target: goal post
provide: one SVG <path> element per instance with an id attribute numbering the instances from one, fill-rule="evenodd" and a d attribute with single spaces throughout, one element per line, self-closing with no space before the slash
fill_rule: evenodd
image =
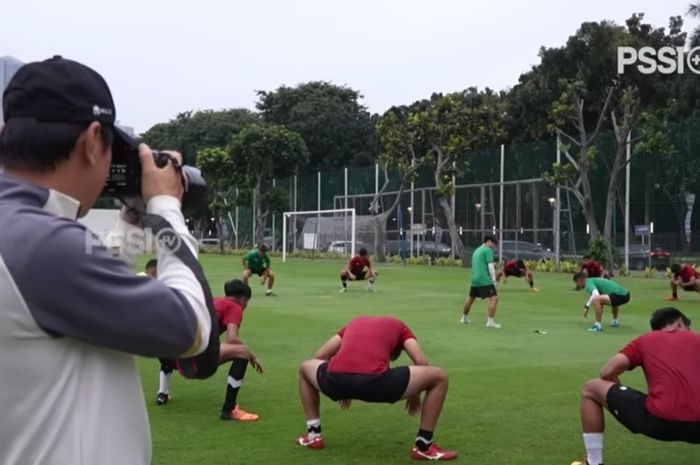
<path id="1" fill-rule="evenodd" d="M 321 218 L 326 218 L 330 215 L 334 215 L 331 218 L 343 220 L 347 218 L 347 214 L 350 214 L 350 250 L 351 256 L 355 256 L 356 234 L 356 213 L 354 208 L 346 208 L 342 209 L 319 210 L 303 211 L 288 211 L 283 213 L 282 237 L 282 261 L 286 263 L 287 255 L 288 235 L 290 232 L 287 225 L 290 218 L 301 216 L 315 216 L 315 232 L 312 233 L 313 237 L 313 250 L 320 250 L 321 242 L 320 240 Z M 297 231 L 291 231 L 292 237 L 296 240 Z M 327 225 L 324 227 L 331 227 Z"/>

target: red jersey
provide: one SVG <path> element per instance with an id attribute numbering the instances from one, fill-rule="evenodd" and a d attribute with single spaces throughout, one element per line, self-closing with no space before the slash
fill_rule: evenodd
<path id="1" fill-rule="evenodd" d="M 353 275 L 357 275 L 361 273 L 366 268 L 371 268 L 371 263 L 368 257 L 362 257 L 358 255 L 358 256 L 353 257 L 350 261 L 349 267 L 350 271 Z"/>
<path id="2" fill-rule="evenodd" d="M 684 283 L 691 282 L 689 281 L 693 278 L 697 279 L 698 278 L 698 274 L 694 267 L 687 265 L 686 265 L 682 267 L 681 271 L 678 275 Z"/>
<path id="3" fill-rule="evenodd" d="M 593 278 L 602 277 L 602 268 L 599 262 L 593 260 L 588 261 L 588 262 L 581 265 L 581 271 L 587 270 L 587 276 Z"/>
<path id="4" fill-rule="evenodd" d="M 648 386 L 648 394 L 645 407 L 654 415 L 669 420 L 693 422 L 700 422 L 700 334 L 692 331 L 679 330 L 677 331 L 652 331 L 632 341 L 621 351 L 630 361 L 630 369 L 642 366 Z"/>
<path id="5" fill-rule="evenodd" d="M 226 332 L 227 326 L 230 324 L 234 324 L 240 328 L 243 320 L 243 308 L 236 302 L 229 298 L 222 297 L 218 298 L 214 298 L 214 304 L 217 317 L 220 334 Z"/>
<path id="6" fill-rule="evenodd" d="M 413 332 L 400 320 L 390 317 L 382 317 L 362 316 L 354 319 L 337 334 L 343 339 L 339 350 L 329 363 L 328 372 L 362 374 L 380 374 L 386 372 L 389 368 L 392 354 L 399 350 L 408 339 L 415 339 Z"/>
<path id="7" fill-rule="evenodd" d="M 515 272 L 519 271 L 516 260 L 509 260 L 505 263 L 504 267 L 504 271 L 509 272 Z"/>

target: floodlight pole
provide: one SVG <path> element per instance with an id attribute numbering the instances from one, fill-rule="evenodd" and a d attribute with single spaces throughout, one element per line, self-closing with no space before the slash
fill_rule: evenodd
<path id="1" fill-rule="evenodd" d="M 502 243 L 503 241 L 504 219 L 504 167 L 505 149 L 505 145 L 501 143 L 500 164 L 500 195 L 499 204 L 500 202 L 499 211 L 499 236 L 498 240 L 499 244 L 499 262 L 503 260 L 503 247 Z"/>
<path id="2" fill-rule="evenodd" d="M 453 171 L 452 182 L 452 194 L 451 198 L 452 220 L 454 224 L 456 217 L 456 178 L 455 174 L 456 166 L 456 162 L 453 162 L 452 167 Z M 454 260 L 455 256 L 455 248 L 454 243 L 450 249 L 450 259 Z M 437 247 L 436 249 L 436 257 L 437 255 Z M 461 241 L 461 235 L 460 238 Z"/>
<path id="3" fill-rule="evenodd" d="M 275 251 L 275 246 L 276 242 L 275 239 L 275 214 L 273 211 L 272 216 L 272 223 L 271 227 L 272 237 L 272 242 L 271 247 L 272 251 Z M 272 184 L 273 190 L 276 186 L 276 179 L 273 179 Z"/>
<path id="4" fill-rule="evenodd" d="M 286 262 L 287 244 L 287 235 L 286 237 L 287 229 L 287 220 L 288 214 L 286 211 L 283 215 L 283 223 L 282 227 L 283 229 L 283 233 L 282 250 L 283 262 Z"/>
<path id="5" fill-rule="evenodd" d="M 554 212 L 555 216 L 554 227 L 554 242 L 556 262 L 556 269 L 559 270 L 561 261 L 561 229 L 560 225 L 561 213 L 561 190 L 558 184 L 557 184 L 555 196 L 555 205 Z M 556 162 L 558 166 L 561 162 L 561 141 L 559 133 L 557 136 L 557 141 Z"/>
<path id="6" fill-rule="evenodd" d="M 412 179 L 410 187 L 410 215 L 409 238 L 410 236 L 409 242 L 410 256 L 413 257 L 414 249 L 414 233 L 413 229 L 414 221 L 414 207 L 415 209 L 414 200 L 414 192 L 415 184 Z M 415 158 L 413 158 L 411 162 L 412 169 L 415 165 Z"/>
<path id="7" fill-rule="evenodd" d="M 631 167 L 630 158 L 631 160 L 631 128 L 628 133 L 626 144 L 626 172 L 625 195 L 625 254 L 624 260 L 626 271 L 629 272 L 629 251 L 630 229 L 630 189 Z"/>

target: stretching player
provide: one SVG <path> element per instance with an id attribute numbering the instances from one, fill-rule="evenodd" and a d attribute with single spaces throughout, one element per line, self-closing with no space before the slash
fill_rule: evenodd
<path id="1" fill-rule="evenodd" d="M 609 279 L 611 278 L 611 274 L 608 270 L 604 269 L 600 262 L 594 259 L 589 255 L 585 255 L 583 258 L 580 271 L 587 277 L 592 278 L 604 278 Z"/>
<path id="2" fill-rule="evenodd" d="M 272 290 L 275 280 L 275 276 L 271 269 L 271 263 L 269 255 L 267 255 L 267 246 L 264 244 L 260 244 L 257 249 L 252 250 L 242 258 L 242 263 L 244 268 L 243 277 L 243 282 L 248 286 L 250 276 L 257 274 L 261 279 L 261 285 L 267 284 L 266 296 L 270 296 L 274 295 Z"/>
<path id="3" fill-rule="evenodd" d="M 417 460 L 450 460 L 458 457 L 456 452 L 442 449 L 433 442 L 433 435 L 448 389 L 448 376 L 442 368 L 428 366 L 428 361 L 422 352 L 414 334 L 404 323 L 395 318 L 363 316 L 354 319 L 320 348 L 315 359 L 304 361 L 300 368 L 300 395 L 307 421 L 307 434 L 297 439 L 299 445 L 313 449 L 324 449 L 320 415 L 320 393 L 339 403 L 342 409 L 348 410 L 353 399 L 377 403 L 393 403 L 406 399 L 406 410 L 411 417 L 421 411 L 420 427 L 411 456 Z M 390 368 L 390 362 L 398 358 L 404 349 L 415 365 L 407 367 Z"/>
<path id="4" fill-rule="evenodd" d="M 584 317 L 587 317 L 591 305 L 594 305 L 595 315 L 595 324 L 588 330 L 591 332 L 603 332 L 602 319 L 603 309 L 604 305 L 611 305 L 613 318 L 611 324 L 612 327 L 619 327 L 619 306 L 626 304 L 630 301 L 630 295 L 629 291 L 613 281 L 609 279 L 599 278 L 586 278 L 584 274 L 580 272 L 573 275 L 577 290 L 585 289 L 590 297 L 584 308 Z"/>
<path id="5" fill-rule="evenodd" d="M 532 292 L 539 292 L 539 290 L 534 287 L 534 276 L 531 270 L 528 268 L 526 263 L 522 260 L 508 260 L 500 271 L 497 276 L 497 282 L 500 283 L 502 279 L 504 284 L 507 284 L 507 278 L 513 276 L 521 278 L 526 278 Z"/>
<path id="6" fill-rule="evenodd" d="M 675 307 L 656 310 L 651 319 L 651 331 L 632 341 L 606 364 L 601 371 L 599 378 L 588 381 L 583 389 L 580 412 L 587 458 L 583 461 L 575 461 L 572 465 L 603 465 L 604 409 L 608 410 L 618 421 L 633 433 L 664 441 L 680 441 L 700 445 L 700 368 L 700 335 L 689 329 L 691 321 Z M 643 369 L 648 387 L 648 395 L 621 384 L 619 376 L 639 366 Z M 670 456 L 665 462 L 672 463 Z"/>
<path id="7" fill-rule="evenodd" d="M 369 283 L 366 290 L 369 292 L 374 292 L 375 290 L 374 286 L 378 273 L 373 267 L 368 255 L 368 251 L 364 248 L 361 248 L 358 254 L 349 261 L 345 269 L 341 273 L 340 277 L 342 284 L 341 293 L 347 290 L 347 280 L 360 281 L 369 278 Z"/>
<path id="8" fill-rule="evenodd" d="M 700 277 L 694 267 L 690 265 L 681 266 L 680 264 L 673 264 L 671 267 L 672 276 L 671 281 L 671 285 L 672 295 L 666 299 L 672 301 L 678 301 L 678 295 L 677 291 L 679 287 L 686 291 L 700 292 L 700 281 L 698 278 Z"/>
<path id="9" fill-rule="evenodd" d="M 244 312 L 251 298 L 252 293 L 250 287 L 239 280 L 233 280 L 225 283 L 225 293 L 226 297 L 213 299 L 218 320 L 218 326 L 221 333 L 226 333 L 226 342 L 221 343 L 219 360 L 220 364 L 232 361 L 228 374 L 226 394 L 220 416 L 221 420 L 256 421 L 260 417 L 256 414 L 245 412 L 237 403 L 237 396 L 242 385 L 248 363 L 259 373 L 263 373 L 263 368 L 250 348 L 240 339 L 239 332 L 243 319 Z"/>
<path id="10" fill-rule="evenodd" d="M 138 273 L 138 276 L 142 276 L 154 278 L 157 278 L 157 259 L 150 259 L 146 264 L 144 270 L 144 271 Z"/>
<path id="11" fill-rule="evenodd" d="M 465 302 L 462 316 L 460 322 L 466 324 L 470 323 L 469 314 L 472 306 L 476 298 L 485 299 L 489 299 L 488 312 L 486 327 L 494 329 L 500 329 L 501 325 L 495 322 L 498 300 L 497 291 L 495 286 L 496 280 L 496 276 L 494 264 L 493 249 L 496 243 L 496 238 L 489 236 L 484 238 L 483 244 L 474 251 L 472 258 L 472 281 L 469 296 Z"/>

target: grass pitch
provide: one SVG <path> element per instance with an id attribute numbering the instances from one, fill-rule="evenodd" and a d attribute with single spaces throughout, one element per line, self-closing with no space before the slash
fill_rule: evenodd
<path id="1" fill-rule="evenodd" d="M 436 431 L 436 442 L 461 453 L 456 462 L 476 465 L 515 464 L 521 465 L 566 464 L 584 456 L 578 416 L 579 395 L 583 382 L 597 374 L 601 366 L 631 339 L 647 330 L 650 311 L 665 305 L 663 299 L 668 293 L 666 280 L 620 279 L 632 292 L 632 302 L 622 308 L 620 329 L 609 328 L 609 310 L 604 314 L 605 332 L 597 335 L 585 332 L 592 320 L 581 317 L 585 294 L 574 290 L 570 275 L 538 274 L 535 278 L 541 293 L 530 293 L 524 280 L 512 279 L 500 289 L 498 320 L 504 327 L 498 331 L 484 328 L 486 304 L 478 301 L 472 310 L 472 325 L 459 325 L 462 304 L 469 287 L 469 271 L 459 268 L 379 266 L 378 293 L 366 293 L 364 283 L 349 283 L 349 291 L 341 295 L 338 275 L 343 263 L 299 261 L 284 264 L 273 258 L 273 268 L 277 274 L 276 297 L 265 297 L 257 281 L 251 281 L 254 293 L 240 334 L 260 358 L 266 371 L 262 376 L 249 369 L 238 400 L 244 408 L 262 415 L 258 423 L 221 422 L 218 417 L 225 390 L 227 366 L 207 381 L 188 381 L 173 375 L 171 404 L 161 407 L 155 405 L 158 377 L 158 361 L 139 360 L 153 436 L 154 465 L 227 464 L 343 465 L 348 464 L 407 464 L 419 419 L 406 416 L 402 404 L 378 406 L 356 402 L 349 412 L 342 412 L 329 399 L 322 399 L 322 416 L 326 448 L 322 451 L 305 450 L 295 445 L 294 439 L 305 431 L 305 422 L 298 397 L 297 370 L 300 361 L 313 356 L 318 347 L 355 315 L 393 315 L 405 321 L 415 332 L 431 363 L 447 369 L 450 377 L 450 391 Z M 630 434 L 607 415 L 606 463 L 645 465 L 695 465 L 700 463 L 700 448 L 684 444 L 666 444 Z M 223 295 L 223 281 L 240 276 L 240 257 L 205 255 L 201 259 L 215 295 Z M 697 294 L 684 293 L 676 305 L 700 324 L 700 304 Z M 638 370 L 623 377 L 625 383 L 644 390 L 643 374 Z M 404 354 L 398 363 L 409 362 Z"/>

